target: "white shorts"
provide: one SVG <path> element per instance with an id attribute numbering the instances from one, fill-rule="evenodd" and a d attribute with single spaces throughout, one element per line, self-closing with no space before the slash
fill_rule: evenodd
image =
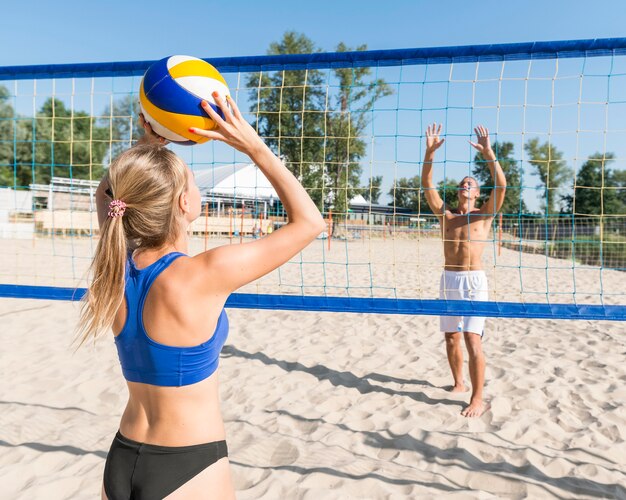
<path id="1" fill-rule="evenodd" d="M 440 299 L 478 301 L 488 301 L 488 285 L 486 275 L 484 271 L 452 271 L 444 270 L 440 282 Z M 483 334 L 486 317 L 468 316 L 440 316 L 440 330 L 443 332 L 469 332 L 481 335 Z"/>

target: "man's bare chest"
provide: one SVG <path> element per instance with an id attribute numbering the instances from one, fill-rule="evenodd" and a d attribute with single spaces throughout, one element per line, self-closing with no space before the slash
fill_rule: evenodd
<path id="1" fill-rule="evenodd" d="M 446 240 L 461 240 L 465 241 L 470 240 L 483 240 L 489 235 L 489 223 L 484 216 L 479 216 L 471 214 L 466 214 L 460 215 L 454 214 L 450 214 L 444 217 L 442 231 Z"/>

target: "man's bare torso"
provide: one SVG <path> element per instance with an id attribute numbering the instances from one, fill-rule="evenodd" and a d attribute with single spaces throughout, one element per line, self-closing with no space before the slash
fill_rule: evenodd
<path id="1" fill-rule="evenodd" d="M 493 217 L 482 214 L 477 209 L 467 214 L 460 214 L 453 210 L 445 210 L 444 214 L 439 217 L 441 225 L 442 237 L 444 245 L 445 270 L 452 271 L 473 271 L 482 269 L 482 254 L 489 237 L 490 227 Z"/>

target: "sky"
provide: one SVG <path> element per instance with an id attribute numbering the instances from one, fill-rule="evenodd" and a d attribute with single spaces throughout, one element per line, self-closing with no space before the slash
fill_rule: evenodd
<path id="1" fill-rule="evenodd" d="M 171 54 L 189 54 L 203 58 L 260 55 L 265 54 L 269 43 L 280 40 L 285 31 L 293 30 L 306 34 L 322 51 L 332 51 L 340 41 L 352 47 L 366 43 L 368 49 L 389 49 L 576 39 L 626 37 L 626 3 L 622 0 L 598 0 L 590 4 L 568 0 L 485 1 L 479 2 L 454 1 L 390 0 L 385 2 L 342 0 L 312 2 L 275 0 L 222 2 L 191 0 L 180 2 L 154 0 L 150 2 L 122 1 L 118 0 L 82 2 L 71 0 L 56 2 L 37 0 L 26 2 L 11 0 L 3 4 L 3 20 L 0 32 L 0 66 L 155 60 Z M 470 151 L 464 138 L 464 155 L 469 158 Z M 396 141 L 393 147 L 402 154 L 402 145 Z M 591 145 L 581 153 L 589 154 L 596 145 Z M 536 200 L 530 203 L 532 209 L 538 206 Z"/>
<path id="2" fill-rule="evenodd" d="M 314 2 L 283 0 L 217 2 L 208 0 L 167 1 L 155 0 L 144 2 L 129 0 L 86 1 L 8 0 L 3 3 L 0 36 L 0 66 L 146 60 L 159 59 L 169 54 L 190 53 L 204 58 L 228 56 L 261 55 L 272 41 L 279 40 L 286 30 L 304 32 L 325 51 L 331 51 L 340 40 L 351 46 L 367 44 L 369 49 L 384 49 L 573 39 L 626 37 L 626 2 L 619 0 L 599 0 L 589 3 L 572 0 L 489 0 L 478 2 L 460 1 L 388 0 L 384 2 L 365 0 L 318 0 Z"/>

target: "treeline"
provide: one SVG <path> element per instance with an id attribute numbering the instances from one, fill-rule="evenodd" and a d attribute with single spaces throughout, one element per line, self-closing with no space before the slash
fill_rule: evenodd
<path id="1" fill-rule="evenodd" d="M 247 82 L 251 104 L 250 112 L 257 116 L 255 124 L 268 143 L 302 182 L 321 209 L 331 209 L 338 214 L 347 212 L 349 200 L 359 194 L 376 205 L 381 201 L 383 176 L 371 177 L 365 186 L 361 185 L 362 168 L 359 161 L 366 155 L 368 144 L 362 138 L 377 100 L 392 93 L 391 87 L 381 79 L 372 77 L 371 68 L 340 68 L 331 70 L 332 82 L 325 72 L 317 70 L 282 71 L 252 74 Z M 540 212 L 531 214 L 524 199 L 524 191 L 537 189 L 523 186 L 521 162 L 515 159 L 514 143 L 508 142 L 494 142 L 493 147 L 506 176 L 508 186 L 502 213 L 512 215 L 531 215 L 535 217 L 548 217 L 559 214 L 573 213 L 577 215 L 626 214 L 626 184 L 626 172 L 609 168 L 614 155 L 597 153 L 589 157 L 575 175 L 554 144 L 533 137 L 523 147 L 533 175 L 538 178 L 541 192 Z M 430 211 L 424 199 L 420 176 L 396 179 L 388 193 L 391 206 L 407 208 L 417 213 Z M 271 55 L 320 52 L 319 48 L 305 35 L 287 31 L 281 41 L 271 44 L 267 53 Z M 482 200 L 490 195 L 493 185 L 489 170 L 481 155 L 476 154 L 472 174 L 481 184 Z M 446 178 L 437 185 L 442 198 L 454 205 L 457 199 L 457 179 Z M 338 52 L 352 50 L 341 42 L 336 48 Z M 365 50 L 367 46 L 361 45 L 354 50 Z"/>
<path id="2" fill-rule="evenodd" d="M 541 196 L 540 212 L 530 213 L 524 199 L 524 190 L 537 189 L 522 186 L 521 161 L 514 159 L 514 144 L 510 142 L 495 142 L 492 146 L 507 179 L 506 197 L 501 212 L 509 216 L 526 216 L 556 218 L 563 215 L 574 214 L 579 217 L 606 215 L 626 215 L 626 171 L 612 168 L 611 164 L 614 160 L 614 153 L 597 153 L 590 155 L 575 174 L 563 158 L 563 153 L 549 142 L 541 142 L 536 138 L 530 140 L 523 146 L 533 173 L 538 179 Z M 401 207 L 407 207 L 416 212 L 431 212 L 424 199 L 420 175 L 412 177 L 396 179 L 388 194 L 392 200 L 389 204 Z M 491 193 L 493 182 L 488 168 L 481 155 L 476 154 L 472 174 L 481 185 L 481 199 L 486 199 Z M 458 180 L 446 178 L 438 183 L 438 190 L 443 199 L 456 205 Z"/>
<path id="3" fill-rule="evenodd" d="M 316 69 L 254 73 L 247 80 L 251 105 L 250 112 L 257 117 L 254 124 L 268 144 L 302 183 L 321 210 L 331 209 L 338 214 L 347 212 L 349 200 L 359 194 L 371 192 L 361 187 L 362 166 L 359 161 L 366 155 L 368 144 L 362 138 L 370 120 L 371 112 L 377 100 L 392 93 L 391 87 L 384 80 L 374 77 L 370 67 L 334 68 L 330 73 Z M 280 42 L 271 43 L 267 54 L 279 55 L 322 52 L 306 35 L 287 31 Z M 367 50 L 366 44 L 351 48 L 340 42 L 334 49 L 338 52 Z"/>
<path id="4" fill-rule="evenodd" d="M 32 183 L 48 184 L 52 176 L 69 177 L 83 179 L 99 179 L 103 173 L 105 160 L 130 145 L 130 117 L 136 124 L 137 106 L 131 96 L 127 96 L 106 107 L 100 117 L 94 117 L 83 111 L 69 109 L 63 101 L 52 97 L 45 100 L 34 116 L 22 116 L 17 114 L 12 104 L 10 95 L 6 87 L 0 86 L 0 186 L 26 188 Z"/>
<path id="5" fill-rule="evenodd" d="M 341 214 L 347 212 L 349 200 L 360 194 L 373 203 L 381 203 L 383 176 L 374 176 L 362 185 L 362 161 L 372 145 L 364 139 L 377 101 L 392 94 L 392 87 L 366 67 L 347 68 L 265 71 L 248 75 L 246 83 L 255 127 L 306 188 L 320 209 Z M 71 110 L 60 99 L 48 98 L 32 117 L 17 116 L 6 88 L 0 86 L 0 185 L 26 187 L 32 183 L 46 184 L 52 176 L 98 179 L 107 162 L 139 136 L 136 117 L 138 112 L 136 98 L 125 96 L 104 109 L 101 116 L 94 117 L 82 111 Z M 532 215 L 540 217 L 571 213 L 581 216 L 626 214 L 626 172 L 610 167 L 615 155 L 597 153 L 589 157 L 575 174 L 554 144 L 534 138 L 524 144 L 527 161 L 538 180 L 541 192 L 541 207 L 538 213 L 530 214 L 525 200 L 521 162 L 515 158 L 514 143 L 496 141 L 493 146 L 507 179 L 507 193 L 501 213 L 511 215 Z M 420 176 L 396 178 L 388 193 L 390 205 L 426 213 L 430 211 L 424 199 Z M 322 52 L 312 40 L 300 33 L 287 32 L 279 42 L 272 43 L 266 53 L 272 55 Z M 479 181 L 484 199 L 490 194 L 493 184 L 489 170 L 480 155 L 475 155 L 471 174 Z M 437 185 L 442 198 L 456 205 L 458 180 L 446 178 Z M 340 42 L 334 49 L 339 52 L 368 49 L 366 45 L 351 48 Z"/>
<path id="6" fill-rule="evenodd" d="M 366 190 L 361 185 L 362 168 L 359 161 L 366 155 L 368 144 L 362 138 L 368 125 L 373 107 L 377 100 L 392 93 L 390 86 L 382 80 L 374 77 L 370 68 L 334 68 L 330 73 L 316 69 L 253 73 L 247 77 L 252 113 L 256 118 L 253 124 L 269 145 L 283 160 L 302 183 L 322 210 L 332 209 L 337 213 L 345 213 L 350 199 Z M 0 186 L 28 187 L 31 183 L 47 184 L 52 176 L 64 176 L 82 179 L 99 177 L 109 159 L 130 144 L 131 135 L 136 139 L 136 131 L 130 130 L 130 123 L 136 123 L 137 107 L 129 95 L 104 110 L 101 117 L 93 117 L 84 112 L 69 109 L 61 100 L 49 98 L 32 117 L 17 116 L 11 104 L 11 98 L 6 88 L 0 87 Z M 268 54 L 292 54 L 322 52 L 311 39 L 299 33 L 287 32 L 281 41 L 270 45 Z M 365 44 L 352 48 L 340 42 L 334 49 L 339 52 L 368 49 Z"/>

